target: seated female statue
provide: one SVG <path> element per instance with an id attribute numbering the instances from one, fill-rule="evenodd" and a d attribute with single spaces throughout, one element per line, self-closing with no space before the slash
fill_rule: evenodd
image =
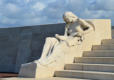
<path id="1" fill-rule="evenodd" d="M 70 47 L 81 44 L 83 42 L 84 36 L 84 35 L 89 33 L 90 32 L 94 30 L 94 29 L 93 25 L 89 22 L 85 20 L 79 18 L 71 12 L 66 12 L 65 14 L 64 12 L 63 18 L 66 23 L 65 30 L 65 31 L 64 35 L 55 34 L 55 37 L 47 37 L 44 45 L 41 57 L 39 60 L 36 60 L 36 62 L 38 61 L 39 63 L 43 65 L 49 64 L 48 63 L 48 61 L 46 61 L 46 63 L 45 64 L 45 60 L 47 60 L 49 59 L 47 58 L 54 54 L 54 50 L 58 48 L 56 47 L 63 42 L 65 42 L 67 45 L 68 46 Z M 50 61 L 49 62 L 50 64 Z"/>

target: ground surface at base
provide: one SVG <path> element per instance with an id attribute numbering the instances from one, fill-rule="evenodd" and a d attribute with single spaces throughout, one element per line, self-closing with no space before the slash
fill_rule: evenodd
<path id="1" fill-rule="evenodd" d="M 41 79 L 29 78 L 0 78 L 0 80 L 91 80 L 89 79 L 82 79 L 70 78 L 61 78 L 57 77 L 55 78 L 47 78 Z"/>
<path id="2" fill-rule="evenodd" d="M 19 75 L 15 73 L 0 73 L 0 78 L 4 78 L 11 77 L 17 77 Z"/>

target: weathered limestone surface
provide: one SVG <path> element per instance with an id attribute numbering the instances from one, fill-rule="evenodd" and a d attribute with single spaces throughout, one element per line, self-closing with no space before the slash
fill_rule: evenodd
<path id="1" fill-rule="evenodd" d="M 95 28 L 95 31 L 92 32 L 86 35 L 84 35 L 84 42 L 83 40 L 82 44 L 71 47 L 67 47 L 66 45 L 67 44 L 63 42 L 56 48 L 58 48 L 57 50 L 55 49 L 54 53 L 55 55 L 49 59 L 50 60 L 55 60 L 55 62 L 45 65 L 40 65 L 39 63 L 35 62 L 30 63 L 22 65 L 22 66 L 19 76 L 24 77 L 28 77 L 43 78 L 51 77 L 53 76 L 55 71 L 58 70 L 63 70 L 64 66 L 64 64 L 72 63 L 75 56 L 76 57 L 82 57 L 83 50 L 84 51 L 90 51 L 92 47 L 92 45 L 100 45 L 102 40 L 105 39 L 111 39 L 111 25 L 110 20 L 106 19 L 92 19 L 94 20 L 89 20 L 94 24 Z M 33 69 L 34 65 L 36 65 L 33 71 L 35 71 L 31 73 L 31 69 L 30 71 L 31 67 Z M 60 51 L 63 50 L 63 53 Z M 47 63 L 48 61 L 47 59 Z M 32 64 L 33 66 L 31 66 Z M 59 49 L 61 50 L 58 50 Z"/>
<path id="2" fill-rule="evenodd" d="M 30 62 L 39 58 L 41 54 L 40 54 L 42 50 L 41 47 L 42 49 L 45 39 L 45 37 L 51 36 L 55 36 L 53 35 L 57 33 L 59 34 L 63 34 L 64 30 L 64 24 L 57 24 L 53 25 L 50 25 L 46 26 L 48 25 L 41 26 L 37 27 L 39 26 L 30 27 L 18 28 L 0 29 L 0 58 L 1 56 L 0 61 L 1 65 L 0 66 L 0 71 L 3 72 L 18 72 L 19 68 L 19 66 L 20 64 L 28 62 Z M 99 28 L 101 32 L 96 34 L 98 35 L 100 34 L 111 35 L 110 28 L 108 25 L 110 25 L 110 21 L 108 20 L 93 20 L 93 22 L 98 23 L 99 23 L 98 27 L 96 28 L 98 32 L 99 30 Z M 30 78 L 11 78 L 11 80 L 27 80 L 25 79 L 30 80 L 28 79 Z M 110 39 L 110 36 L 107 36 L 99 35 L 103 37 L 99 40 L 104 39 Z M 27 52 L 29 48 L 30 49 L 31 49 L 28 53 L 30 53 L 29 55 L 23 53 L 27 53 Z M 66 61 L 70 61 L 68 60 L 69 56 L 68 55 L 66 58 Z M 3 80 L 10 80 L 9 78 L 3 79 L 1 78 L 0 80 L 2 79 Z M 88 49 L 84 49 L 87 50 L 87 51 L 91 49 L 91 47 L 89 47 Z M 97 42 L 99 43 L 94 44 L 92 45 L 97 45 L 101 42 Z M 25 48 L 26 48 L 26 50 L 22 48 L 19 47 L 21 46 Z M 24 35 L 28 36 L 27 38 L 22 36 Z M 79 56 L 83 56 L 76 54 L 78 55 L 74 55 L 78 57 Z M 48 80 L 48 78 L 44 79 L 40 79 L 43 80 Z M 64 80 L 73 80 L 71 79 L 71 78 L 67 79 Z M 31 33 L 32 35 L 32 41 L 31 38 Z M 93 39 L 96 40 L 94 39 L 99 39 L 97 36 L 97 38 Z M 34 80 L 34 78 L 30 79 L 31 80 Z M 53 30 L 48 29 L 50 28 L 53 29 Z M 52 80 L 57 80 L 53 78 Z M 74 80 L 78 80 L 79 79 L 74 79 Z M 112 29 L 112 33 L 114 32 Z M 22 60 L 18 60 L 21 59 L 22 56 L 22 58 Z M 38 35 L 43 34 L 40 36 Z M 32 42 L 29 44 L 27 43 Z M 107 69 L 102 68 L 105 70 Z M 19 62 L 19 65 L 16 65 L 18 64 Z M 51 80 L 50 77 L 49 80 Z M 89 43 L 85 44 L 86 45 Z M 56 79 L 59 80 L 60 80 L 60 79 Z M 23 56 L 21 55 L 25 55 Z M 25 61 L 24 59 L 25 57 Z M 34 68 L 33 66 L 32 68 Z M 105 76 L 104 74 L 103 76 Z M 39 78 L 38 80 L 40 80 Z M 54 32 L 51 32 L 52 31 Z M 31 47 L 28 47 L 29 46 Z M 28 57 L 29 56 L 31 57 Z M 65 79 L 62 79 L 63 80 Z"/>
<path id="3" fill-rule="evenodd" d="M 69 77 L 70 80 L 71 77 L 78 78 L 82 78 L 101 79 L 109 79 L 113 80 L 113 73 L 103 72 L 86 71 L 74 70 L 64 70 L 64 65 L 67 64 L 73 64 L 71 67 L 71 65 L 68 67 L 67 65 L 67 69 L 71 68 L 72 69 L 76 69 L 80 68 L 81 69 L 87 66 L 88 66 L 90 67 L 86 69 L 88 70 L 90 69 L 98 71 L 98 68 L 95 67 L 99 66 L 102 67 L 101 71 L 110 71 L 113 66 L 99 65 L 97 64 L 113 64 L 114 62 L 113 63 L 114 58 L 109 56 L 114 56 L 113 55 L 113 54 L 108 55 L 105 53 L 109 51 L 105 51 L 105 52 L 104 56 L 102 53 L 93 55 L 94 54 L 88 56 L 87 52 L 91 50 L 93 45 L 100 45 L 102 40 L 102 44 L 112 43 L 113 40 L 108 41 L 103 39 L 111 39 L 111 25 L 110 20 L 106 19 L 96 19 L 86 20 L 80 19 L 76 16 L 70 12 L 67 13 L 63 17 L 67 27 L 70 26 L 69 30 L 69 32 L 79 35 L 72 36 L 71 35 L 69 39 L 65 39 L 69 36 L 64 35 L 64 36 L 59 35 L 58 34 L 62 34 L 64 30 L 64 24 L 38 26 L 41 27 L 37 29 L 37 25 L 36 27 L 19 28 L 1 29 L 0 35 L 1 34 L 5 34 L 0 36 L 1 44 L 1 49 L 3 49 L 3 52 L 1 57 L 1 61 L 0 62 L 4 65 L 1 65 L 3 69 L 0 71 L 7 72 L 17 72 L 20 70 L 19 77 L 20 78 L 9 78 L 12 79 L 24 79 L 28 77 L 28 79 L 42 80 L 47 79 L 58 80 L 62 79 L 64 80 L 68 80 L 68 78 L 62 78 L 63 77 Z M 42 58 L 41 54 L 44 41 L 45 38 L 51 40 L 52 40 L 51 44 L 52 46 L 53 41 L 58 39 L 62 42 L 58 42 L 56 46 L 54 44 L 54 48 L 48 47 L 53 51 L 48 54 Z M 77 68 L 74 65 L 73 60 L 73 58 L 75 63 L 81 63 L 85 64 L 82 68 L 82 64 L 76 64 Z M 86 32 L 88 30 L 92 31 L 87 34 L 83 34 L 84 30 Z M 105 45 L 101 45 L 104 47 L 99 46 L 102 47 L 99 49 L 106 49 L 108 48 L 103 46 Z M 81 41 L 81 43 L 76 45 L 75 40 L 78 44 L 78 41 Z M 87 55 L 83 55 L 83 51 L 87 51 L 85 52 Z M 57 38 L 52 38 L 53 35 L 56 34 L 55 37 Z M 95 46 L 93 50 L 94 50 L 98 49 Z M 94 63 L 98 65 L 96 66 L 91 64 Z M 109 68 L 110 67 L 111 69 L 106 69 L 106 70 L 103 68 Z M 94 26 L 90 25 L 91 22 Z M 30 62 L 34 60 L 36 60 L 34 62 Z M 21 69 L 20 68 L 21 63 L 22 64 Z M 67 31 L 65 27 L 65 29 L 66 33 Z M 97 51 L 93 53 L 98 53 Z M 96 68 L 91 68 L 93 66 Z M 90 64 L 88 65 L 87 64 L 88 62 Z M 53 75 L 54 76 L 56 77 L 54 79 Z M 73 33 L 76 32 L 77 31 L 78 33 Z M 114 51 L 110 51 L 110 53 L 112 52 Z M 46 51 L 48 48 L 47 46 Z M 58 77 L 62 77 L 61 78 L 58 78 Z M 72 28 L 74 29 L 70 29 L 70 28 Z M 82 56 L 84 56 L 86 57 L 82 57 Z M 6 63 L 3 62 L 5 61 Z"/>
<path id="4" fill-rule="evenodd" d="M 91 80 L 89 79 L 83 79 L 71 78 L 63 78 L 57 77 L 55 78 L 44 78 L 40 79 L 30 78 L 0 78 L 0 80 Z"/>
<path id="5" fill-rule="evenodd" d="M 43 47 L 44 43 L 46 37 L 49 37 L 49 36 L 54 36 L 54 34 L 63 34 L 64 33 L 64 26 L 66 25 L 62 23 L 59 24 L 52 24 L 52 25 L 39 25 L 39 26 L 28 26 L 28 27 L 21 27 L 21 28 L 0 28 L 0 72 L 18 72 L 20 68 L 19 67 L 18 68 L 16 64 L 18 64 L 18 63 L 15 63 L 18 62 L 18 59 L 20 59 L 20 61 L 18 66 L 22 66 L 20 64 L 22 64 L 22 63 L 30 62 L 40 58 L 41 55 L 41 52 L 42 52 L 42 47 Z M 29 33 L 32 33 L 32 40 L 31 40 L 31 44 L 30 47 L 28 47 L 28 49 L 31 49 L 30 52 L 29 56 L 31 56 L 28 58 L 28 55 L 25 56 L 25 58 L 26 58 L 25 60 L 21 60 L 21 57 L 24 58 L 24 56 L 23 57 L 21 56 L 20 58 L 17 56 L 17 53 L 19 53 L 20 48 L 19 48 L 19 45 L 24 47 L 23 45 L 20 45 L 23 44 L 21 42 L 23 42 L 21 40 L 23 40 L 24 37 L 22 38 L 20 34 L 26 33 L 27 35 L 29 35 Z M 23 49 L 24 51 L 23 52 L 22 51 L 20 55 L 24 55 L 25 52 L 28 52 L 26 51 L 27 50 L 27 47 L 26 50 L 25 49 Z M 26 45 L 24 44 L 26 46 L 28 45 L 27 42 L 25 42 L 26 43 Z M 103 25 L 100 26 L 105 27 Z M 112 34 L 114 31 L 112 30 Z M 27 61 L 26 59 L 28 59 Z M 102 31 L 103 29 L 101 30 Z M 31 36 L 31 34 L 30 35 Z M 105 25 L 105 24 L 104 25 Z M 27 30 L 27 31 L 26 31 Z M 24 32 L 25 31 L 25 32 Z M 26 40 L 27 41 L 27 40 Z M 21 43 L 21 44 L 20 44 Z"/>

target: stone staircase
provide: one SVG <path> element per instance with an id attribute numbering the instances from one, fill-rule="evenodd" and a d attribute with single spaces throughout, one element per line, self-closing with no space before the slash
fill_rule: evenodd
<path id="1" fill-rule="evenodd" d="M 79 80 L 76 78 L 80 78 L 78 79 L 80 80 L 81 77 L 81 80 L 85 79 L 90 80 L 114 80 L 114 39 L 110 39 L 112 40 L 103 40 L 101 45 L 99 45 L 93 46 L 92 51 L 87 51 L 83 53 L 83 57 L 75 57 L 74 59 L 74 63 L 70 64 L 66 64 L 64 70 L 58 71 L 56 71 L 54 75 L 55 77 L 56 79 L 56 77 L 67 78 L 70 80 L 72 79 Z"/>
<path id="2" fill-rule="evenodd" d="M 70 64 L 66 64 L 64 68 L 64 70 L 57 71 L 54 73 L 54 77 L 50 78 L 39 79 L 37 80 L 114 80 L 114 39 L 110 39 L 112 40 L 103 40 L 101 44 L 102 45 L 96 45 L 92 47 L 92 51 L 86 51 L 83 53 L 83 57 L 75 57 L 74 59 L 74 63 Z M 38 79 L 31 78 L 4 78 L 6 79 L 1 78 L 0 80 L 2 79 L 3 80 L 36 80 Z"/>
<path id="3" fill-rule="evenodd" d="M 114 39 L 110 39 L 112 40 L 103 40 L 101 44 L 102 45 L 96 45 L 92 47 L 92 51 L 86 51 L 83 53 L 83 57 L 75 57 L 74 59 L 74 63 L 70 64 L 66 64 L 64 68 L 64 70 L 57 71 L 54 73 L 54 77 L 53 78 L 49 78 L 39 79 L 37 80 L 114 80 Z M 4 79 L 0 78 L 3 80 L 36 80 L 38 79 L 30 78 L 8 78 Z"/>

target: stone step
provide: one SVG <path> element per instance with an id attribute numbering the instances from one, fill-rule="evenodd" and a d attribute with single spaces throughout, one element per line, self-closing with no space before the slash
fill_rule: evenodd
<path id="1" fill-rule="evenodd" d="M 96 50 L 92 51 L 86 51 L 83 53 L 83 57 L 114 57 L 114 50 Z"/>
<path id="2" fill-rule="evenodd" d="M 82 78 L 85 79 L 83 78 L 89 79 L 91 79 L 100 80 L 98 79 L 103 80 L 114 80 L 114 73 L 104 72 L 99 72 L 91 71 L 87 71 L 73 70 L 64 70 L 62 71 L 56 71 L 55 74 L 56 77 L 60 77 L 71 78 Z"/>
<path id="3" fill-rule="evenodd" d="M 65 66 L 65 70 L 78 70 L 91 71 L 101 71 L 104 72 L 102 71 L 107 72 L 114 72 L 114 65 L 107 64 L 109 65 L 105 64 L 90 64 L 78 63 L 75 63 L 71 64 L 66 64 Z"/>
<path id="4" fill-rule="evenodd" d="M 44 78 L 40 79 L 30 78 L 0 78 L 0 80 L 92 80 L 90 79 L 85 79 L 73 78 L 69 78 L 57 77 L 54 77 L 50 78 Z"/>
<path id="5" fill-rule="evenodd" d="M 107 40 L 102 40 L 101 44 L 102 43 L 103 44 L 114 44 L 114 39 L 105 39 Z"/>
<path id="6" fill-rule="evenodd" d="M 114 57 L 76 57 L 74 60 L 75 63 L 87 63 L 92 64 L 90 63 L 95 64 L 114 64 Z"/>
<path id="7" fill-rule="evenodd" d="M 96 45 L 92 47 L 92 50 L 114 50 L 114 45 Z"/>
<path id="8" fill-rule="evenodd" d="M 114 52 L 114 50 L 93 50 L 91 51 L 83 51 L 86 52 Z"/>
<path id="9" fill-rule="evenodd" d="M 68 78 L 58 77 L 55 77 L 51 78 L 39 79 L 40 80 L 92 80 L 90 79 L 85 79 L 73 78 Z"/>

